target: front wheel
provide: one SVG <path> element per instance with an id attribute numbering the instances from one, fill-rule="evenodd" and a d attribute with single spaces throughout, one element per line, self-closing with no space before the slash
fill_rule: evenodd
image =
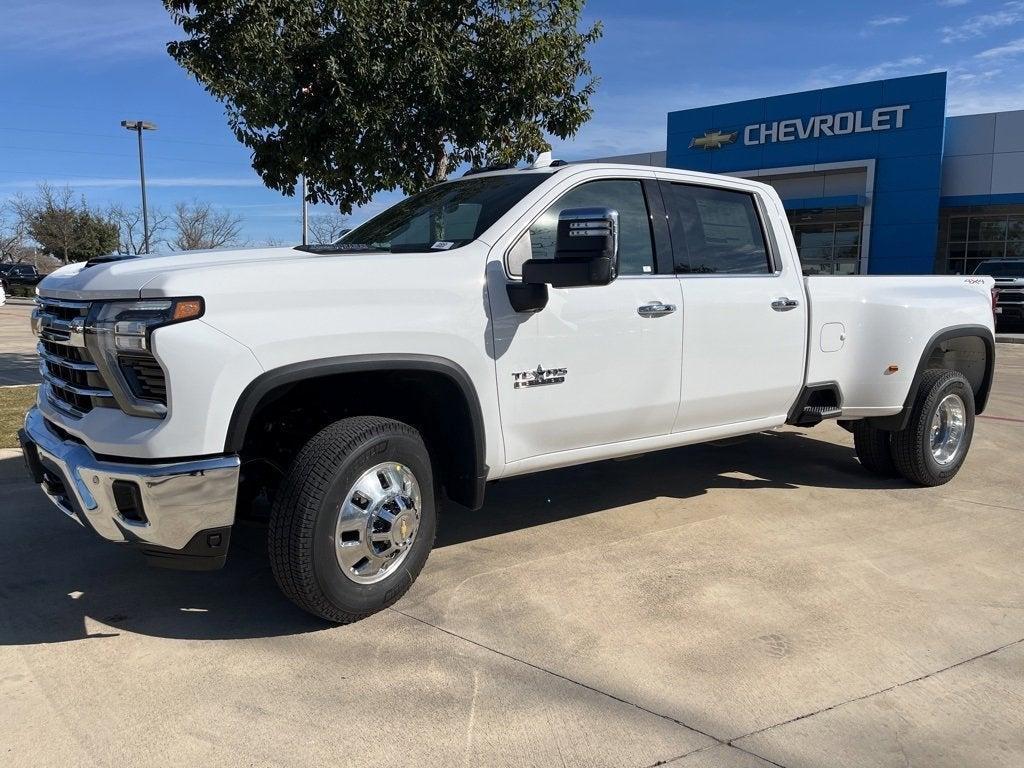
<path id="1" fill-rule="evenodd" d="M 970 384 L 961 373 L 943 369 L 929 369 L 924 375 L 906 428 L 892 435 L 892 456 L 898 470 L 908 480 L 926 486 L 936 486 L 949 482 L 960 470 L 971 444 L 975 420 L 975 401 Z"/>
<path id="2" fill-rule="evenodd" d="M 393 604 L 409 589 L 425 563 L 433 546 L 436 524 L 432 467 L 429 455 L 420 434 L 407 424 L 379 417 L 356 417 L 337 421 L 316 434 L 297 455 L 277 495 L 270 515 L 268 543 L 273 574 L 283 593 L 304 610 L 336 623 L 354 622 Z"/>

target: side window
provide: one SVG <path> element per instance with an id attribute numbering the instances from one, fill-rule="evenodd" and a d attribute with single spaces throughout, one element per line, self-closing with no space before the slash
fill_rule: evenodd
<path id="1" fill-rule="evenodd" d="M 654 272 L 654 255 L 648 211 L 641 181 L 631 179 L 610 179 L 587 182 L 567 192 L 542 214 L 509 251 L 507 261 L 508 273 L 517 277 L 521 275 L 522 263 L 528 259 L 554 259 L 559 214 L 567 208 L 606 207 L 616 209 L 619 214 L 619 275 L 650 274 Z"/>
<path id="2" fill-rule="evenodd" d="M 676 250 L 676 271 L 684 273 L 767 274 L 772 272 L 768 250 L 752 193 L 675 183 L 663 185 L 672 228 L 673 244 Z"/>

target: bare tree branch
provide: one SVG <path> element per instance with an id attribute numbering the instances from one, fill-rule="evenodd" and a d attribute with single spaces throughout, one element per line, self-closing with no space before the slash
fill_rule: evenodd
<path id="1" fill-rule="evenodd" d="M 0 207 L 0 261 L 15 262 L 25 261 L 32 257 L 34 250 L 28 246 L 28 207 L 26 199 L 19 195 L 12 199 L 4 202 Z"/>
<path id="2" fill-rule="evenodd" d="M 113 205 L 108 210 L 108 218 L 118 225 L 120 236 L 118 252 L 127 255 L 138 255 L 145 252 L 144 232 L 141 207 L 128 208 L 118 205 Z M 150 250 L 157 250 L 159 246 L 165 239 L 164 234 L 171 225 L 171 215 L 155 208 L 149 212 L 149 232 Z"/>
<path id="3" fill-rule="evenodd" d="M 218 211 L 209 203 L 194 200 L 191 204 L 182 202 L 176 204 L 170 218 L 174 233 L 171 243 L 172 247 L 178 250 L 194 250 L 220 248 L 238 243 L 242 227 L 242 218 L 229 211 Z"/>
<path id="4" fill-rule="evenodd" d="M 315 244 L 330 244 L 339 239 L 349 228 L 348 224 L 349 218 L 336 211 L 329 214 L 315 215 L 309 218 L 308 223 L 309 233 L 311 242 Z"/>

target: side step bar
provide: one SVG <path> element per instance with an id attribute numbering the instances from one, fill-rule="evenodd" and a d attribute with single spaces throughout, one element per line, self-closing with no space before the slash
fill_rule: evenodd
<path id="1" fill-rule="evenodd" d="M 797 426 L 812 427 L 827 419 L 836 419 L 842 415 L 842 394 L 837 382 L 823 382 L 806 385 L 794 405 L 787 418 L 787 424 Z"/>
<path id="2" fill-rule="evenodd" d="M 824 420 L 838 418 L 842 413 L 842 409 L 835 406 L 806 406 L 792 423 L 797 426 L 813 426 L 818 424 Z"/>

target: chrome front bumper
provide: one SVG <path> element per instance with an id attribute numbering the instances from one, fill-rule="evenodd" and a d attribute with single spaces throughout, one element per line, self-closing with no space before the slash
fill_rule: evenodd
<path id="1" fill-rule="evenodd" d="M 120 463 L 98 459 L 86 446 L 76 441 L 60 438 L 35 406 L 26 415 L 24 428 L 19 434 L 30 472 L 52 502 L 68 516 L 110 541 L 131 543 L 140 546 L 150 554 L 182 552 L 188 556 L 223 556 L 219 548 L 226 550 L 228 529 L 234 522 L 240 460 L 235 455 L 157 464 Z M 135 500 L 135 506 L 125 504 L 126 499 Z"/>

